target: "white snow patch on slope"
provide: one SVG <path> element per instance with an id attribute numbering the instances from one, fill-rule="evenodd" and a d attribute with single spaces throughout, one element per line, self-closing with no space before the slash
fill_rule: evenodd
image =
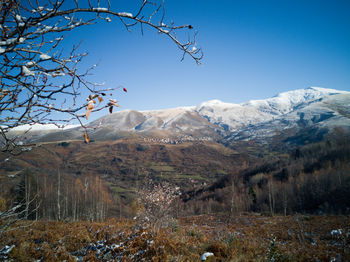
<path id="1" fill-rule="evenodd" d="M 32 131 L 51 130 L 60 130 L 60 129 L 64 130 L 77 127 L 80 125 L 62 125 L 62 127 L 59 127 L 53 124 L 34 124 L 32 125 L 26 124 L 24 125 L 20 125 L 10 130 L 15 131 L 25 131 L 29 130 Z"/>
<path id="2" fill-rule="evenodd" d="M 153 117 L 161 119 L 164 123 L 166 123 L 173 120 L 179 116 L 187 112 L 191 112 L 193 111 L 195 107 L 176 107 L 178 108 L 174 108 L 162 110 L 157 110 L 143 111 L 139 111 L 144 114 L 146 118 L 153 118 Z"/>

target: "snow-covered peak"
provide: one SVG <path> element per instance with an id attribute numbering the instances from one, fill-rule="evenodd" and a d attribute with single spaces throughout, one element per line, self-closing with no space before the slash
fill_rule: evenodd
<path id="1" fill-rule="evenodd" d="M 273 111 L 274 115 L 275 113 L 282 114 L 291 111 L 294 107 L 298 106 L 303 103 L 309 103 L 320 99 L 330 95 L 350 93 L 350 92 L 324 88 L 320 87 L 308 87 L 310 88 L 300 89 L 294 90 L 280 93 L 275 96 L 271 98 L 258 100 L 251 100 L 245 103 L 237 104 L 223 102 L 217 99 L 207 101 L 202 103 L 197 106 L 195 110 L 198 112 L 205 110 L 211 110 L 211 111 L 215 108 L 216 110 L 232 108 L 246 107 L 255 108 L 264 112 L 269 111 Z"/>
<path id="2" fill-rule="evenodd" d="M 146 113 L 144 114 L 153 113 L 158 113 L 169 112 L 173 112 L 171 113 L 177 112 L 190 111 L 194 109 L 194 107 L 192 106 L 183 106 L 181 107 L 170 108 L 164 109 L 148 110 L 143 110 L 138 112 L 142 113 Z"/>
<path id="3" fill-rule="evenodd" d="M 220 108 L 218 107 L 224 108 L 229 107 L 236 106 L 236 104 L 221 102 L 223 101 L 216 99 L 212 99 L 214 100 L 211 100 L 204 102 L 200 104 L 196 107 L 196 111 L 200 111 L 202 108 L 209 107 L 213 107 Z"/>
<path id="4" fill-rule="evenodd" d="M 310 88 L 300 89 L 294 90 L 281 93 L 267 100 L 271 100 L 278 99 L 282 102 L 288 103 L 289 101 L 294 102 L 294 103 L 307 101 L 310 102 L 324 97 L 330 95 L 349 93 L 350 92 L 345 91 L 341 91 L 333 89 L 329 89 L 320 87 L 308 87 Z"/>
<path id="5" fill-rule="evenodd" d="M 350 92 L 346 91 L 342 91 L 334 89 L 330 89 L 321 87 L 312 86 L 308 88 L 305 89 L 308 90 L 308 89 L 320 92 L 327 94 L 341 94 L 350 93 Z"/>
<path id="6" fill-rule="evenodd" d="M 262 122 L 269 121 L 275 118 L 289 113 L 299 108 L 303 108 L 309 104 L 330 96 L 331 95 L 350 93 L 345 91 L 340 91 L 332 89 L 328 89 L 319 87 L 310 87 L 308 88 L 295 90 L 281 93 L 271 98 L 260 100 L 252 100 L 245 103 L 237 104 L 225 103 L 219 100 L 212 100 L 202 103 L 195 108 L 196 112 L 207 119 L 211 122 L 223 126 L 229 127 L 229 129 L 235 129 L 252 124 L 256 124 Z"/>
<path id="7" fill-rule="evenodd" d="M 142 112 L 146 117 L 147 118 L 156 118 L 160 120 L 164 123 L 167 123 L 171 121 L 188 112 L 192 112 L 194 109 L 194 107 L 176 107 L 178 108 L 174 108 L 162 110 L 146 111 L 142 111 Z"/>
<path id="8" fill-rule="evenodd" d="M 320 87 L 308 87 L 310 88 L 300 89 L 280 93 L 274 97 L 263 100 L 252 100 L 246 103 L 241 104 L 242 106 L 249 107 L 254 107 L 260 111 L 265 112 L 270 112 L 271 114 L 278 115 L 285 114 L 290 112 L 296 108 L 302 106 L 331 95 L 349 93 L 345 91 L 340 91 L 333 89 L 328 89 Z"/>
<path id="9" fill-rule="evenodd" d="M 213 100 L 206 101 L 200 104 L 199 107 L 206 106 L 215 106 L 223 104 L 223 102 L 222 101 L 217 99 L 213 99 Z"/>
<path id="10" fill-rule="evenodd" d="M 281 93 L 274 97 L 286 98 L 292 100 L 316 100 L 325 96 L 339 94 L 346 93 L 350 93 L 346 91 L 341 91 L 333 89 L 329 89 L 320 87 L 310 87 L 308 88 L 295 90 Z"/>

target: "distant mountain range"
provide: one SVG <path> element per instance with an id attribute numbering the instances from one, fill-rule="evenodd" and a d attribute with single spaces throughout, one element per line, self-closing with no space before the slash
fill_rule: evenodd
<path id="1" fill-rule="evenodd" d="M 96 140 L 114 140 L 119 138 L 132 136 L 148 138 L 169 139 L 165 141 L 173 141 L 177 139 L 206 139 L 228 141 L 246 141 L 251 140 L 263 142 L 277 134 L 293 129 L 293 134 L 305 129 L 316 130 L 330 130 L 334 127 L 341 127 L 345 129 L 350 129 L 350 92 L 314 87 L 281 93 L 271 98 L 260 100 L 252 100 L 248 102 L 239 104 L 225 103 L 218 100 L 211 100 L 192 107 L 181 107 L 169 109 L 149 111 L 142 111 L 126 110 L 107 115 L 88 124 L 90 128 L 90 138 Z M 56 141 L 82 139 L 82 129 L 78 127 L 60 130 L 36 127 L 27 137 L 32 141 Z"/>

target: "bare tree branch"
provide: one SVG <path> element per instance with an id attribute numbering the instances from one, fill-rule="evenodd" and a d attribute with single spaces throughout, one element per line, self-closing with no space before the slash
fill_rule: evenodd
<path id="1" fill-rule="evenodd" d="M 88 53 L 79 53 L 79 43 L 68 53 L 58 49 L 65 38 L 64 33 L 71 31 L 79 27 L 91 25 L 101 20 L 109 22 L 116 18 L 130 31 L 135 25 L 140 25 L 142 34 L 145 26 L 150 28 L 167 37 L 183 52 L 182 59 L 188 54 L 199 65 L 203 55 L 201 49 L 197 47 L 196 32 L 189 38 L 184 41 L 178 38 L 176 32 L 185 31 L 194 29 L 191 25 L 177 25 L 165 22 L 165 15 L 164 0 L 152 2 L 148 0 L 142 0 L 134 16 L 131 12 L 118 11 L 112 7 L 109 0 L 101 1 L 97 0 L 77 1 L 71 2 L 63 0 L 33 1 L 0 0 L 0 28 L 1 32 L 0 39 L 0 145 L 2 151 L 14 153 L 17 145 L 16 139 L 8 136 L 9 131 L 15 127 L 27 124 L 31 125 L 39 123 L 66 123 L 68 119 L 77 119 L 81 126 L 86 129 L 82 120 L 89 117 L 90 113 L 108 108 L 112 112 L 112 108 L 117 105 L 114 99 L 104 101 L 106 92 L 110 93 L 119 88 L 104 88 L 100 85 L 89 81 L 88 77 L 95 65 L 81 73 L 79 65 Z M 86 90 L 91 94 L 84 103 L 79 102 L 79 98 Z M 65 96 L 62 104 L 62 96 Z"/>

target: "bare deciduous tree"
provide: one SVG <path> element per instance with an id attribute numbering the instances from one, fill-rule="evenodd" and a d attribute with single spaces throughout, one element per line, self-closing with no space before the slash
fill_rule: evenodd
<path id="1" fill-rule="evenodd" d="M 173 186 L 166 182 L 156 184 L 151 180 L 149 180 L 143 189 L 139 190 L 140 199 L 143 209 L 140 209 L 137 217 L 139 221 L 143 226 L 148 225 L 152 226 L 153 229 L 156 230 L 162 227 L 167 226 L 170 224 L 175 213 L 175 209 L 176 201 L 179 198 L 180 192 L 178 187 Z"/>
<path id="2" fill-rule="evenodd" d="M 28 203 L 26 202 L 21 202 L 8 209 L 3 212 L 0 211 L 0 237 L 6 232 L 10 230 L 11 227 L 17 222 L 23 219 L 28 217 L 28 209 L 29 205 L 30 205 L 36 201 L 36 197 L 33 197 Z M 36 211 L 39 207 L 39 205 L 38 205 L 34 208 L 33 212 L 37 212 Z M 31 224 L 27 224 L 21 226 L 25 227 Z"/>
<path id="3" fill-rule="evenodd" d="M 88 118 L 90 113 L 108 108 L 111 113 L 114 106 L 118 106 L 115 99 L 105 99 L 106 92 L 111 93 L 116 89 L 110 88 L 106 89 L 101 85 L 89 81 L 87 77 L 95 65 L 82 73 L 78 65 L 87 54 L 78 52 L 79 44 L 75 45 L 69 53 L 60 49 L 60 44 L 65 40 L 64 33 L 75 29 L 79 27 L 91 25 L 101 20 L 108 22 L 115 20 L 119 21 L 128 31 L 139 25 L 142 33 L 145 26 L 155 30 L 172 40 L 183 53 L 182 60 L 187 54 L 199 64 L 202 57 L 202 50 L 196 46 L 196 31 L 188 38 L 180 39 L 178 32 L 193 29 L 192 25 L 177 25 L 172 22 L 167 23 L 165 18 L 164 1 L 141 0 L 136 13 L 116 11 L 118 7 L 112 7 L 109 0 L 101 1 L 86 0 L 82 1 L 48 0 L 49 1 L 33 0 L 18 1 L 14 0 L 0 0 L 0 26 L 1 30 L 0 53 L 0 121 L 1 147 L 2 151 L 16 153 L 21 151 L 15 137 L 7 135 L 12 128 L 26 124 L 31 125 L 38 123 L 52 123 L 58 125 L 64 125 L 76 119 L 85 130 L 84 139 L 88 142 L 87 128 L 84 124 L 84 118 Z M 85 103 L 78 102 L 80 95 L 87 92 L 90 94 Z"/>

